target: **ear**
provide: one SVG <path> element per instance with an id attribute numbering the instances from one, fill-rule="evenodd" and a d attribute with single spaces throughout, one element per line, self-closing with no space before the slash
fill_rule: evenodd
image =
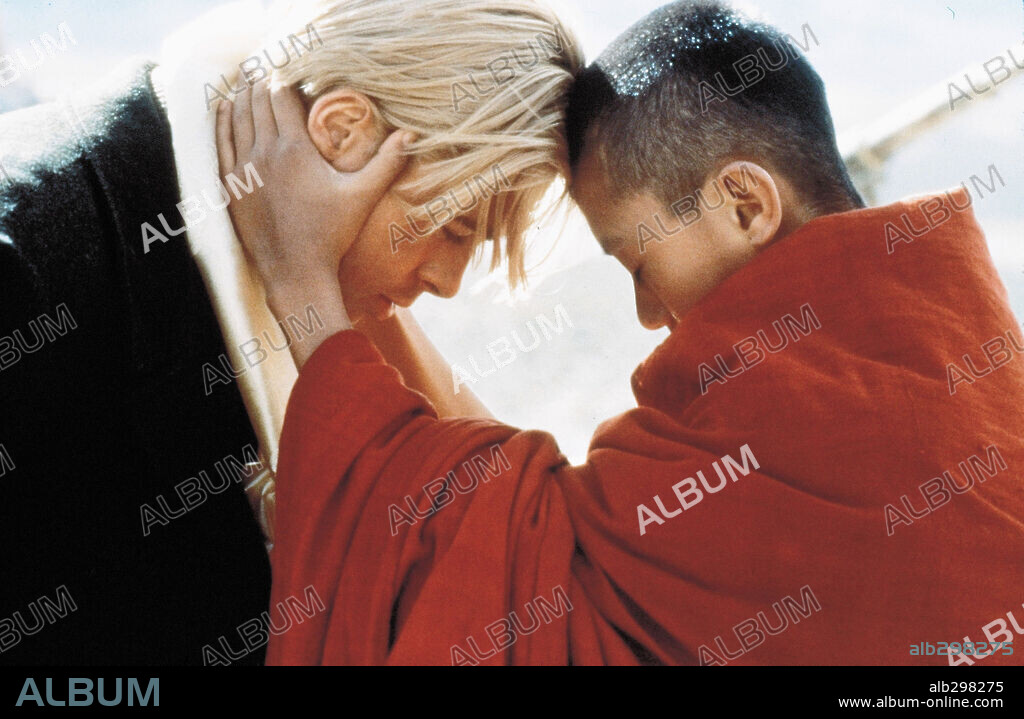
<path id="1" fill-rule="evenodd" d="M 307 122 L 307 130 L 312 141 L 322 156 L 339 172 L 355 172 L 363 168 L 374 155 L 384 139 L 384 134 L 371 101 L 364 95 L 346 88 L 342 88 L 322 95 L 311 106 Z"/>
<path id="2" fill-rule="evenodd" d="M 721 169 L 712 181 L 717 183 L 729 204 L 730 214 L 729 220 L 739 232 L 743 232 L 754 251 L 765 249 L 778 236 L 783 217 L 783 208 L 778 186 L 770 173 L 757 164 L 745 161 L 729 163 Z"/>

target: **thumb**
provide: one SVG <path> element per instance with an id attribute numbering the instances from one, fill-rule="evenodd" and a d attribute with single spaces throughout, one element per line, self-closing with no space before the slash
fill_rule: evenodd
<path id="1" fill-rule="evenodd" d="M 360 184 L 378 194 L 383 194 L 401 173 L 408 161 L 408 157 L 404 152 L 405 148 L 416 139 L 416 134 L 410 131 L 396 130 L 387 137 L 370 161 L 357 173 Z"/>

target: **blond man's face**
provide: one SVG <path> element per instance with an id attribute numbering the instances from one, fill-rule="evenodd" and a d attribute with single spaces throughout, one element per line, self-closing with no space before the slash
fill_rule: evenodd
<path id="1" fill-rule="evenodd" d="M 433 198 L 412 197 L 399 189 L 405 183 L 418 179 L 422 170 L 413 163 L 381 199 L 367 220 L 339 267 L 339 280 L 347 311 L 355 323 L 364 317 L 385 319 L 394 312 L 395 306 L 408 307 L 424 292 L 449 299 L 458 292 L 464 272 L 473 253 L 477 218 L 482 208 L 477 205 L 449 220 L 448 214 L 436 215 L 437 221 L 409 218 L 409 206 L 421 206 Z"/>

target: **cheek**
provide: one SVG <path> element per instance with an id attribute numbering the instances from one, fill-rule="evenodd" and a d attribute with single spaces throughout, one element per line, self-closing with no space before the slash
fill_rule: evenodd
<path id="1" fill-rule="evenodd" d="M 441 232 L 419 238 L 410 232 L 407 236 L 415 241 L 395 242 L 393 252 L 390 231 L 392 225 L 404 226 L 392 218 L 382 215 L 369 219 L 352 247 L 343 259 L 340 266 L 339 279 L 343 295 L 353 306 L 374 305 L 378 300 L 377 295 L 384 294 L 391 297 L 406 298 L 418 295 L 423 289 L 421 278 L 422 269 L 430 258 L 436 258 L 444 249 L 446 240 Z"/>
<path id="2" fill-rule="evenodd" d="M 668 239 L 660 246 L 649 246 L 649 256 L 645 269 L 645 281 L 657 294 L 662 303 L 680 317 L 719 282 L 714 253 L 706 238 L 679 235 Z"/>
<path id="3" fill-rule="evenodd" d="M 382 201 L 366 221 L 358 236 L 342 259 L 339 276 L 344 294 L 352 295 L 373 293 L 374 289 L 386 285 L 396 266 L 400 264 L 410 245 L 406 242 L 397 245 L 397 252 L 392 253 L 390 231 L 391 225 L 398 225 L 402 218 L 399 213 Z"/>

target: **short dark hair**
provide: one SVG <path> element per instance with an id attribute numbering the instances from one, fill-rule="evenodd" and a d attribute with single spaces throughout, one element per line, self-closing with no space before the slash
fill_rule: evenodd
<path id="1" fill-rule="evenodd" d="M 669 205 L 705 184 L 711 173 L 730 160 L 753 160 L 788 178 L 808 208 L 817 215 L 864 206 L 840 156 L 821 78 L 788 38 L 772 26 L 751 20 L 719 2 L 684 0 L 657 9 L 617 38 L 592 64 L 580 72 L 570 94 L 567 116 L 570 167 L 576 168 L 586 145 L 599 150 L 603 167 L 617 196 L 649 192 Z"/>

